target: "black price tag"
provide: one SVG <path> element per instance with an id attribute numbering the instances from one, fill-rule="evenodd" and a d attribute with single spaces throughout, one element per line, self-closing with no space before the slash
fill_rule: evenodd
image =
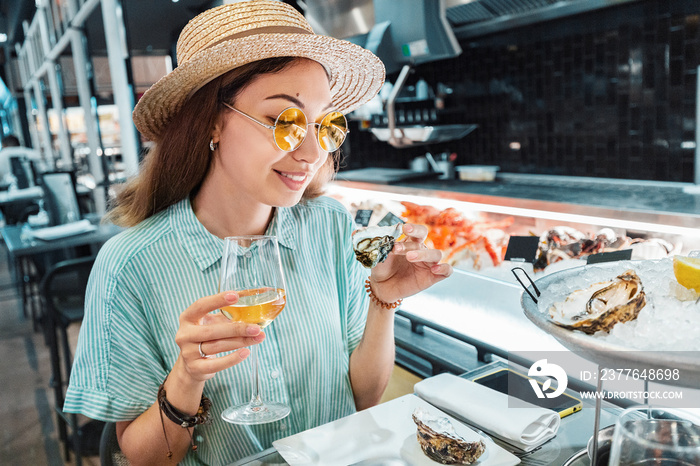
<path id="1" fill-rule="evenodd" d="M 373 210 L 363 209 L 359 209 L 356 214 L 355 218 L 355 222 L 359 225 L 363 227 L 368 227 L 369 223 Z"/>
<path id="2" fill-rule="evenodd" d="M 539 237 L 530 235 L 531 236 L 511 236 L 507 248 L 505 256 L 505 260 L 517 262 L 535 263 L 539 242 Z"/>
<path id="3" fill-rule="evenodd" d="M 389 212 L 379 222 L 378 225 L 381 226 L 389 226 L 394 225 L 398 223 L 406 223 L 401 218 L 390 212 Z"/>
<path id="4" fill-rule="evenodd" d="M 618 261 L 623 260 L 630 260 L 631 258 L 632 250 L 630 249 L 621 250 L 601 253 L 590 255 L 587 258 L 587 264 L 594 264 L 598 263 Z"/>

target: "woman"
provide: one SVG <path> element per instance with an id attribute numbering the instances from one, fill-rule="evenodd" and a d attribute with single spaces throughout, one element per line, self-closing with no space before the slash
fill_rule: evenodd
<path id="1" fill-rule="evenodd" d="M 423 245 L 427 230 L 422 226 L 404 224 L 405 240 L 397 244 L 387 260 L 370 271 L 368 295 L 363 287 L 367 272 L 354 258 L 350 238 L 354 223 L 346 210 L 336 201 L 318 195 L 335 168 L 330 154 L 345 136 L 323 118 L 330 112 L 351 110 L 373 98 L 384 80 L 382 63 L 368 51 L 347 42 L 313 34 L 302 15 L 281 1 L 253 1 L 221 6 L 200 14 L 185 27 L 178 42 L 179 67 L 148 90 L 134 110 L 134 120 L 140 131 L 158 144 L 145 159 L 140 175 L 123 190 L 111 215 L 116 222 L 133 227 L 108 242 L 101 250 L 93 270 L 86 299 L 86 310 L 64 410 L 116 422 L 120 447 L 133 464 L 159 464 L 167 462 L 226 464 L 271 446 L 271 442 L 377 404 L 386 386 L 394 361 L 393 310 L 397 302 L 450 275 L 450 265 L 438 263 L 442 254 Z M 216 292 L 223 244 L 226 235 L 277 234 L 286 270 L 288 306 L 265 332 L 255 325 L 230 322 L 214 311 L 237 300 L 235 291 Z M 291 414 L 281 421 L 257 426 L 231 425 L 219 419 L 222 409 L 248 400 L 251 364 L 240 364 L 250 354 L 248 347 L 265 341 L 260 350 L 262 393 L 291 406 Z M 301 110 L 310 124 L 294 134 L 283 122 L 291 106 Z M 201 424 L 198 412 L 208 411 L 212 422 Z M 178 416 L 193 421 L 183 428 Z M 342 119 L 334 112 L 332 116 L 342 128 Z"/>

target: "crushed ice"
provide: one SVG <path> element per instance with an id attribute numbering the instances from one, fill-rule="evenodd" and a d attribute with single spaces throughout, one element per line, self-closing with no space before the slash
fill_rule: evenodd
<path id="1" fill-rule="evenodd" d="M 672 257 L 659 260 L 631 261 L 621 261 L 611 268 L 609 263 L 602 266 L 581 267 L 578 275 L 568 275 L 569 279 L 562 282 L 555 283 L 545 288 L 540 286 L 541 295 L 538 300 L 538 308 L 540 312 L 546 313 L 553 302 L 563 301 L 571 292 L 601 281 L 611 280 L 628 269 L 633 269 L 641 279 L 647 298 L 647 304 L 640 312 L 636 320 L 615 325 L 609 333 L 599 332 L 592 337 L 636 350 L 700 351 L 700 310 L 699 295 L 693 290 L 689 290 L 677 283 L 674 275 Z"/>

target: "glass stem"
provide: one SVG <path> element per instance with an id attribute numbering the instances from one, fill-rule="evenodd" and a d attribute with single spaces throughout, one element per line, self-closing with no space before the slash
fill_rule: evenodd
<path id="1" fill-rule="evenodd" d="M 249 404 L 249 408 L 255 410 L 259 410 L 264 404 L 262 399 L 260 385 L 259 369 L 258 356 L 258 348 L 256 344 L 251 347 L 251 360 L 253 367 L 252 371 L 253 377 L 253 390 Z"/>

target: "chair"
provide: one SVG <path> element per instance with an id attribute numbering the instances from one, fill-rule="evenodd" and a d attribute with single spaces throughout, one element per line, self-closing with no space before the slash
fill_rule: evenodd
<path id="1" fill-rule="evenodd" d="M 116 423 L 110 422 L 106 422 L 101 435 L 99 451 L 100 449 L 100 464 L 103 466 L 127 466 L 131 464 L 122 452 L 118 443 L 116 431 Z"/>
<path id="2" fill-rule="evenodd" d="M 44 197 L 45 207 L 49 215 L 50 225 L 59 225 L 79 220 L 81 215 L 76 188 L 75 176 L 73 172 L 63 171 L 53 171 L 41 173 L 41 182 L 44 193 Z"/>
<path id="3" fill-rule="evenodd" d="M 62 261 L 52 266 L 43 277 L 40 286 L 45 323 L 46 340 L 50 350 L 52 373 L 52 387 L 54 391 L 59 437 L 64 444 L 66 461 L 70 460 L 71 445 L 76 457 L 76 464 L 80 466 L 82 455 L 97 455 L 99 438 L 104 424 L 100 421 L 83 422 L 80 426 L 77 414 L 65 414 L 62 410 L 64 402 L 64 390 L 70 376 L 72 361 L 72 353 L 68 337 L 68 327 L 83 320 L 85 293 L 90 272 L 94 263 L 95 257 L 89 256 Z M 67 428 L 72 430 L 72 440 L 68 435 Z"/>
<path id="4" fill-rule="evenodd" d="M 24 189 L 35 186 L 35 173 L 29 160 L 23 157 L 14 156 L 10 158 L 11 171 L 16 180 L 18 190 L 19 189 Z"/>
<path id="5" fill-rule="evenodd" d="M 40 182 L 43 192 L 44 205 L 49 218 L 49 225 L 54 226 L 79 220 L 81 216 L 76 189 L 74 172 L 69 171 L 48 171 L 40 174 Z M 31 263 L 29 267 L 37 271 L 37 276 L 42 277 L 51 269 L 52 265 L 64 260 L 92 255 L 89 245 L 79 247 L 70 247 L 48 253 L 30 256 L 26 259 Z M 46 317 L 43 313 L 37 316 L 40 321 Z M 34 284 L 29 279 L 30 285 Z M 34 288 L 29 286 L 30 291 Z"/>
<path id="6" fill-rule="evenodd" d="M 40 210 L 40 208 L 35 199 L 17 199 L 5 205 L 1 208 L 5 221 L 5 225 L 14 225 L 26 222 L 29 216 L 37 214 Z"/>

